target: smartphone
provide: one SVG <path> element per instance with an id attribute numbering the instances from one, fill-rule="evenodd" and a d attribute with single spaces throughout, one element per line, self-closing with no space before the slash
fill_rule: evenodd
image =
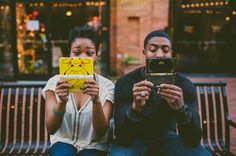
<path id="1" fill-rule="evenodd" d="M 165 83 L 173 84 L 175 80 L 175 58 L 150 58 L 146 59 L 146 70 L 147 80 L 151 81 L 154 85 L 154 88 L 159 88 L 160 86 L 160 84 Z"/>

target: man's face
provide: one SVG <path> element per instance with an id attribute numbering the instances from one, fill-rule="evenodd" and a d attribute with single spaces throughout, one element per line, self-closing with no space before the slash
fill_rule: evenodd
<path id="1" fill-rule="evenodd" d="M 154 36 L 156 37 L 153 37 L 148 41 L 146 46 L 144 50 L 144 54 L 146 58 L 172 58 L 172 49 L 170 41 L 167 38 L 159 36 Z"/>

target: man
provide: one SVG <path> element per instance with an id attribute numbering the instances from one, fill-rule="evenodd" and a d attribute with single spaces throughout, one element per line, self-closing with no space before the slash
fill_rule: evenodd
<path id="1" fill-rule="evenodd" d="M 201 137 L 201 130 L 199 122 L 199 116 L 198 112 L 196 92 L 192 82 L 180 74 L 176 74 L 175 80 L 175 84 L 161 84 L 160 89 L 156 90 L 151 82 L 146 80 L 145 67 L 143 67 L 133 71 L 122 77 L 116 82 L 115 93 L 115 111 L 114 115 L 115 123 L 115 133 L 116 139 L 110 149 L 110 156 L 119 156 L 123 155 L 130 156 L 157 156 L 161 155 L 176 156 L 196 155 L 197 156 L 210 155 L 210 153 L 201 146 L 199 145 Z M 161 30 L 151 32 L 147 35 L 144 41 L 144 48 L 143 53 L 146 58 L 172 58 L 173 54 L 170 38 L 165 32 Z M 176 122 L 178 129 L 178 135 L 176 132 Z"/>

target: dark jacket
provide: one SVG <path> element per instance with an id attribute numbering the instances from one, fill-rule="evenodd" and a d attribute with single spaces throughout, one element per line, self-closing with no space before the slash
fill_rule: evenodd
<path id="1" fill-rule="evenodd" d="M 197 102 L 196 91 L 191 81 L 180 74 L 176 74 L 175 80 L 175 84 L 183 89 L 184 101 L 190 110 L 191 113 L 185 114 L 172 110 L 169 106 L 166 101 L 157 95 L 155 90 L 152 90 L 151 94 L 148 100 L 141 113 L 137 114 L 133 112 L 131 108 L 133 101 L 133 92 L 132 94 L 133 85 L 138 82 L 146 79 L 144 72 L 145 69 L 143 67 L 133 71 L 117 80 L 115 87 L 115 108 L 114 112 L 115 128 L 115 134 L 117 143 L 121 145 L 128 145 L 132 143 L 135 139 L 140 139 L 144 141 L 157 138 L 164 132 L 169 130 L 176 131 L 176 123 L 178 123 L 178 131 L 180 136 L 184 143 L 188 146 L 197 146 L 200 142 L 202 132 L 200 127 L 198 110 L 197 106 Z M 182 124 L 182 122 L 186 116 L 192 119 L 190 122 Z"/>

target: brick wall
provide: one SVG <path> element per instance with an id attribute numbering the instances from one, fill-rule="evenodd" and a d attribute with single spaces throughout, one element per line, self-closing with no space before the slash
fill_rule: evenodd
<path id="1" fill-rule="evenodd" d="M 143 41 L 147 33 L 155 29 L 163 29 L 168 26 L 168 22 L 169 2 L 168 0 L 134 0 L 136 1 L 130 0 L 111 0 L 111 14 L 110 29 L 111 27 L 110 34 L 110 43 L 111 69 L 112 74 L 120 75 L 122 72 L 122 59 L 127 56 L 131 55 L 139 58 L 142 64 L 144 63 L 144 58 L 142 53 L 143 47 Z"/>

